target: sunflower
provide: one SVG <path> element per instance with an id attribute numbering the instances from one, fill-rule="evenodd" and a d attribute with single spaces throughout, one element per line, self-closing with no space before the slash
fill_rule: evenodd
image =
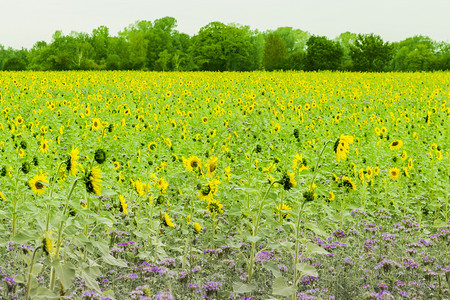
<path id="1" fill-rule="evenodd" d="M 208 121 L 208 118 L 207 117 L 204 117 L 203 116 L 202 121 L 205 125 Z"/>
<path id="2" fill-rule="evenodd" d="M 202 186 L 200 188 L 198 195 L 199 199 L 208 201 L 212 200 L 214 195 L 217 195 L 218 185 L 222 182 L 218 181 L 220 180 L 214 179 L 213 180 Z"/>
<path id="3" fill-rule="evenodd" d="M 356 185 L 352 180 L 352 179 L 346 176 L 343 176 L 341 180 L 341 183 L 337 186 L 346 188 L 348 190 L 356 190 Z"/>
<path id="4" fill-rule="evenodd" d="M 187 159 L 183 159 L 184 164 L 186 169 L 192 172 L 195 172 L 200 166 L 201 168 L 201 160 L 197 156 L 193 156 L 186 160 Z"/>
<path id="5" fill-rule="evenodd" d="M 100 118 L 93 118 L 92 121 L 92 130 L 97 130 L 101 129 L 102 124 Z"/>
<path id="6" fill-rule="evenodd" d="M 276 123 L 273 127 L 273 132 L 279 132 L 281 129 L 281 127 L 279 123 Z"/>
<path id="7" fill-rule="evenodd" d="M 212 199 L 208 201 L 208 204 L 206 209 L 208 213 L 212 215 L 217 215 L 219 212 L 220 214 L 224 212 L 222 208 L 223 208 L 223 206 L 218 200 Z"/>
<path id="8" fill-rule="evenodd" d="M 202 228 L 200 224 L 197 222 L 194 224 L 194 229 L 195 229 L 197 233 L 201 232 Z"/>
<path id="9" fill-rule="evenodd" d="M 207 170 L 207 176 L 209 177 L 213 177 L 214 174 L 217 169 L 218 162 L 218 158 L 213 156 L 213 157 L 210 158 L 206 166 Z"/>
<path id="10" fill-rule="evenodd" d="M 403 167 L 403 173 L 406 177 L 410 178 L 410 175 L 407 167 Z"/>
<path id="11" fill-rule="evenodd" d="M 407 159 L 408 156 L 406 150 L 403 150 L 401 157 L 401 158 L 403 161 Z"/>
<path id="12" fill-rule="evenodd" d="M 41 169 L 40 172 L 29 181 L 29 185 L 32 190 L 35 194 L 42 194 L 46 191 L 45 190 L 47 187 L 46 183 L 48 183 L 49 182 L 47 178 L 47 173 L 43 173 Z"/>
<path id="13" fill-rule="evenodd" d="M 6 201 L 7 200 L 3 193 L 0 191 L 0 198 L 4 201 Z"/>
<path id="14" fill-rule="evenodd" d="M 435 154 L 437 159 L 440 160 L 444 159 L 443 158 L 442 152 L 438 150 L 436 150 Z"/>
<path id="15" fill-rule="evenodd" d="M 293 173 L 284 173 L 282 177 L 277 183 L 281 184 L 286 191 L 291 189 L 297 185 L 296 181 L 295 180 L 295 174 Z"/>
<path id="16" fill-rule="evenodd" d="M 156 142 L 150 142 L 148 145 L 148 149 L 151 151 L 155 150 L 157 146 Z"/>
<path id="17" fill-rule="evenodd" d="M 169 227 L 173 227 L 174 229 L 175 225 L 172 221 L 169 215 L 165 212 L 164 213 L 164 224 Z"/>
<path id="18" fill-rule="evenodd" d="M 79 159 L 79 149 L 72 146 L 72 149 L 70 153 L 69 152 L 69 157 L 66 163 L 66 168 L 69 173 L 69 175 L 74 176 L 76 176 L 78 170 L 78 166 L 80 165 L 77 160 Z"/>
<path id="19" fill-rule="evenodd" d="M 389 147 L 390 147 L 390 150 L 396 150 L 400 149 L 403 145 L 403 142 L 400 140 L 396 140 L 392 142 Z"/>
<path id="20" fill-rule="evenodd" d="M 161 193 L 165 193 L 167 188 L 169 184 L 163 179 L 165 178 L 160 178 L 157 182 L 156 184 L 157 188 L 161 190 Z"/>
<path id="21" fill-rule="evenodd" d="M 25 153 L 24 149 L 20 148 L 19 151 L 19 153 L 18 153 L 20 157 L 22 157 L 26 154 Z"/>
<path id="22" fill-rule="evenodd" d="M 113 164 L 114 166 L 114 170 L 116 170 L 120 168 L 120 163 L 117 161 L 116 160 Z"/>
<path id="23" fill-rule="evenodd" d="M 330 202 L 335 199 L 335 195 L 334 192 L 330 191 L 329 193 L 329 197 L 326 199 Z"/>
<path id="24" fill-rule="evenodd" d="M 100 170 L 99 166 L 96 166 L 91 169 L 91 171 L 84 177 L 84 181 L 86 188 L 87 192 L 91 193 L 95 193 L 97 195 L 101 195 L 101 188 L 102 190 L 101 184 L 102 180 L 101 169 Z"/>
<path id="25" fill-rule="evenodd" d="M 373 170 L 374 174 L 377 175 L 378 175 L 380 170 L 379 166 L 375 166 Z"/>
<path id="26" fill-rule="evenodd" d="M 48 233 L 43 236 L 41 244 L 42 244 L 42 249 L 45 255 L 49 256 L 47 255 L 53 256 L 54 254 L 55 248 L 54 250 L 53 242 L 49 234 Z"/>
<path id="27" fill-rule="evenodd" d="M 44 153 L 48 153 L 47 152 L 49 148 L 49 144 L 48 146 L 49 141 L 44 139 L 40 142 L 40 146 L 39 148 L 40 152 Z"/>
<path id="28" fill-rule="evenodd" d="M 410 171 L 413 167 L 413 162 L 412 158 L 409 158 L 408 163 L 408 167 Z"/>
<path id="29" fill-rule="evenodd" d="M 121 211 L 126 215 L 128 214 L 127 209 L 127 204 L 124 196 L 122 195 L 120 195 L 119 198 L 121 207 Z"/>
<path id="30" fill-rule="evenodd" d="M 389 170 L 389 174 L 392 179 L 397 180 L 400 174 L 400 170 L 398 168 L 394 167 Z"/>
<path id="31" fill-rule="evenodd" d="M 22 116 L 19 114 L 16 118 L 16 124 L 19 125 L 23 124 L 24 120 Z"/>
<path id="32" fill-rule="evenodd" d="M 431 151 L 435 151 L 438 150 L 438 145 L 435 143 L 433 143 L 430 147 Z"/>
<path id="33" fill-rule="evenodd" d="M 369 180 L 373 175 L 373 171 L 371 167 L 369 165 L 366 169 L 366 178 Z"/>
<path id="34" fill-rule="evenodd" d="M 295 171 L 298 167 L 298 173 L 300 173 L 304 170 L 310 169 L 309 168 L 307 165 L 306 159 L 303 158 L 303 154 L 297 155 L 299 154 L 296 154 L 293 161 L 293 168 Z"/>
<path id="35" fill-rule="evenodd" d="M 283 218 L 285 219 L 289 218 L 290 214 L 286 212 L 292 209 L 290 206 L 284 203 L 283 203 L 280 211 L 280 205 L 282 204 L 278 204 L 276 208 L 277 210 L 277 215 L 281 213 Z"/>

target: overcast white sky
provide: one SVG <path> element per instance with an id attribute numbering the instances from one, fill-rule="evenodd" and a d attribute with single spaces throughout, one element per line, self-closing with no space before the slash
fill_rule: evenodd
<path id="1" fill-rule="evenodd" d="M 0 0 L 0 44 L 18 49 L 22 47 L 31 48 L 36 41 L 44 40 L 50 43 L 53 33 L 57 30 L 62 30 L 65 35 L 73 31 L 91 33 L 94 28 L 103 25 L 109 27 L 111 35 L 117 35 L 118 31 L 138 20 L 153 20 L 170 15 L 178 20 L 177 30 L 192 35 L 196 34 L 200 28 L 213 21 L 248 25 L 253 29 L 264 30 L 287 26 L 304 30 L 316 35 L 324 35 L 332 39 L 346 31 L 357 33 L 374 33 L 389 41 L 397 41 L 419 34 L 428 36 L 434 40 L 450 42 L 450 0 L 290 0 L 230 0 L 226 1 L 206 0 L 163 0 L 159 1 L 149 0 Z"/>

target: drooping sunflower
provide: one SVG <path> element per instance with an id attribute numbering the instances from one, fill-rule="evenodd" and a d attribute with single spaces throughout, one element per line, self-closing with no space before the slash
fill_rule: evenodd
<path id="1" fill-rule="evenodd" d="M 352 179 L 346 176 L 343 176 L 341 180 L 341 181 L 338 186 L 346 188 L 348 190 L 356 190 L 356 185 L 352 180 Z"/>
<path id="2" fill-rule="evenodd" d="M 126 215 L 128 214 L 127 208 L 127 204 L 124 196 L 122 195 L 120 195 L 119 198 L 121 207 L 121 211 Z"/>
<path id="3" fill-rule="evenodd" d="M 84 182 L 86 187 L 87 192 L 92 193 L 94 193 L 99 196 L 101 193 L 102 188 L 101 185 L 102 179 L 101 170 L 99 166 L 94 166 L 87 174 L 84 178 Z"/>
<path id="4" fill-rule="evenodd" d="M 69 173 L 69 175 L 74 176 L 76 176 L 78 170 L 78 166 L 81 164 L 78 162 L 79 156 L 79 149 L 72 146 L 72 149 L 69 154 L 69 157 L 66 163 L 66 169 Z"/>
<path id="5" fill-rule="evenodd" d="M 41 244 L 42 244 L 42 249 L 45 255 L 50 256 L 48 255 L 53 256 L 54 254 L 54 249 L 53 242 L 51 238 L 49 233 L 48 233 L 43 236 Z"/>
<path id="6" fill-rule="evenodd" d="M 328 196 L 327 201 L 331 202 L 331 201 L 335 199 L 335 195 L 334 192 L 330 191 L 329 194 L 329 198 Z"/>
<path id="7" fill-rule="evenodd" d="M 295 174 L 293 173 L 284 173 L 281 179 L 278 181 L 286 191 L 291 189 L 297 185 L 296 181 L 295 180 Z"/>
<path id="8" fill-rule="evenodd" d="M 169 227 L 175 227 L 175 225 L 172 221 L 170 217 L 167 213 L 168 212 L 164 212 L 164 224 Z"/>
<path id="9" fill-rule="evenodd" d="M 194 229 L 195 229 L 197 233 L 201 232 L 202 228 L 200 224 L 197 222 L 195 223 L 194 224 Z"/>
<path id="10" fill-rule="evenodd" d="M 400 170 L 398 168 L 394 167 L 389 170 L 389 174 L 392 179 L 397 180 L 400 174 Z"/>
<path id="11" fill-rule="evenodd" d="M 48 183 L 49 182 L 47 178 L 47 173 L 43 173 L 41 169 L 40 172 L 29 181 L 29 185 L 32 190 L 35 194 L 42 194 L 44 193 Z"/>
<path id="12" fill-rule="evenodd" d="M 401 148 L 403 146 L 403 142 L 400 140 L 395 140 L 390 144 L 389 148 L 390 146 L 390 150 L 397 150 Z"/>
<path id="13" fill-rule="evenodd" d="M 217 169 L 218 162 L 218 158 L 213 156 L 212 158 L 211 156 L 206 166 L 207 170 L 207 176 L 212 178 L 214 174 Z"/>

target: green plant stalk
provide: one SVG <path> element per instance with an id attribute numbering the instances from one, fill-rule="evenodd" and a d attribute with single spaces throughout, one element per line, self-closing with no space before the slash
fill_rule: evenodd
<path id="1" fill-rule="evenodd" d="M 247 176 L 248 186 L 250 186 L 251 172 L 252 165 L 253 149 L 250 154 L 249 163 L 248 171 Z M 247 208 L 249 211 L 250 207 L 250 195 L 251 194 L 247 193 Z"/>
<path id="2" fill-rule="evenodd" d="M 189 234 L 186 238 L 186 242 L 185 244 L 183 256 L 182 263 L 182 270 L 184 270 L 186 261 L 186 255 L 188 252 L 188 248 L 190 239 Z"/>
<path id="3" fill-rule="evenodd" d="M 62 239 L 62 235 L 63 227 L 65 222 L 63 218 L 60 222 L 58 230 L 58 235 L 56 247 L 55 251 L 55 255 L 56 259 L 58 259 L 60 246 Z M 77 183 L 80 178 L 78 176 L 74 181 L 67 197 L 66 200 L 63 212 L 63 217 L 66 215 L 69 201 Z M 55 276 L 55 271 L 53 267 L 51 268 L 50 285 L 50 290 L 54 290 L 55 281 L 56 277 Z"/>
<path id="4" fill-rule="evenodd" d="M 282 213 L 283 205 L 284 191 L 284 187 L 281 192 L 280 205 L 278 212 L 279 214 L 279 220 L 280 224 L 283 224 L 283 218 Z"/>
<path id="5" fill-rule="evenodd" d="M 43 246 L 37 246 L 33 252 L 29 268 L 27 282 L 26 291 L 26 295 L 25 300 L 27 300 L 29 299 L 29 295 L 31 283 L 31 276 L 34 264 L 34 259 L 35 261 L 36 252 Z"/>
<path id="6" fill-rule="evenodd" d="M 12 237 L 16 237 L 15 236 L 17 232 L 17 202 L 18 184 L 18 177 L 20 168 L 17 168 L 16 174 L 15 189 L 13 200 L 13 204 L 12 223 Z"/>
<path id="7" fill-rule="evenodd" d="M 52 199 L 54 187 L 54 184 L 59 173 L 60 169 L 63 164 L 65 164 L 64 162 L 60 162 L 56 171 L 56 173 L 52 179 L 50 183 L 49 194 L 50 201 Z M 47 209 L 46 224 L 46 230 L 44 231 L 48 232 L 49 231 L 50 215 L 51 210 L 49 205 L 47 205 Z"/>
<path id="8" fill-rule="evenodd" d="M 260 204 L 258 212 L 258 216 L 255 224 L 253 228 L 252 236 L 254 237 L 257 235 L 262 211 L 262 208 L 267 197 L 272 187 L 275 183 L 275 181 L 271 183 L 261 201 Z M 253 268 L 255 256 L 255 242 L 251 242 L 252 247 L 250 255 L 250 261 L 248 265 L 248 283 L 250 283 L 253 276 Z"/>
<path id="9" fill-rule="evenodd" d="M 297 286 L 298 274 L 297 268 L 299 252 L 299 238 L 301 219 L 304 207 L 306 203 L 304 200 L 299 211 L 296 227 L 296 233 L 295 231 L 296 237 L 294 259 L 294 285 Z M 316 165 L 314 169 L 314 174 L 312 178 L 311 183 L 309 186 L 312 192 L 313 189 L 312 189 L 315 179 L 317 175 L 318 166 L 322 157 L 323 154 L 326 147 L 331 141 L 327 141 L 324 145 L 320 153 L 319 158 L 316 163 Z M 296 294 L 292 295 L 292 300 L 295 300 L 295 295 Z"/>

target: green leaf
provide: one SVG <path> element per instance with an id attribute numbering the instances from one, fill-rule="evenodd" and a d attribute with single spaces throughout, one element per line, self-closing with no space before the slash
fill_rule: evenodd
<path id="1" fill-rule="evenodd" d="M 330 254 L 326 250 L 315 244 L 310 242 L 307 242 L 306 245 L 306 251 L 311 254 Z"/>
<path id="2" fill-rule="evenodd" d="M 38 240 L 40 235 L 36 232 L 32 233 L 20 231 L 12 240 L 17 243 L 22 244 L 26 244 L 30 241 L 34 240 L 34 241 Z"/>
<path id="3" fill-rule="evenodd" d="M 105 262 L 111 265 L 117 266 L 120 267 L 127 267 L 127 264 L 121 260 L 119 260 L 115 258 L 111 255 L 107 253 L 108 254 L 103 255 L 102 257 L 104 261 Z"/>
<path id="4" fill-rule="evenodd" d="M 288 297 L 292 295 L 296 292 L 296 287 L 292 286 L 288 286 L 285 281 L 284 277 L 278 277 L 273 281 L 273 285 L 272 286 L 273 290 L 272 294 L 275 295 L 279 296 Z"/>
<path id="5" fill-rule="evenodd" d="M 81 272 L 81 278 L 85 281 L 87 286 L 92 289 L 98 292 L 100 292 L 100 288 L 96 280 L 89 275 L 88 273 L 83 270 Z"/>
<path id="6" fill-rule="evenodd" d="M 251 292 L 255 290 L 257 287 L 258 286 L 254 283 L 247 284 L 240 282 L 235 282 L 232 284 L 233 288 L 233 292 L 238 294 Z"/>
<path id="7" fill-rule="evenodd" d="M 313 223 L 307 223 L 304 227 L 312 231 L 316 234 L 322 237 L 326 237 L 327 235 L 327 233 L 325 231 L 318 227 L 318 225 Z"/>
<path id="8" fill-rule="evenodd" d="M 315 267 L 308 264 L 300 263 L 299 262 L 296 266 L 296 269 L 304 276 L 302 277 L 307 276 L 318 277 L 318 273 Z"/>
<path id="9" fill-rule="evenodd" d="M 60 297 L 54 293 L 47 288 L 42 286 L 37 286 L 39 287 L 30 290 L 31 298 L 34 299 L 38 298 L 47 299 L 57 299 Z"/>
<path id="10" fill-rule="evenodd" d="M 282 275 L 277 265 L 273 262 L 266 262 L 268 263 L 264 263 L 263 266 L 264 268 L 272 273 L 275 278 L 281 277 Z"/>
<path id="11" fill-rule="evenodd" d="M 33 266 L 32 273 L 33 275 L 37 275 L 38 274 L 42 271 L 43 265 L 40 263 L 35 263 Z"/>
<path id="12" fill-rule="evenodd" d="M 63 264 L 59 264 L 55 266 L 55 271 L 62 284 L 66 290 L 70 288 L 73 282 L 73 280 L 75 276 L 75 268 L 72 263 L 68 262 Z"/>
<path id="13" fill-rule="evenodd" d="M 18 275 L 14 277 L 14 281 L 17 283 L 25 283 L 25 279 L 23 275 Z"/>

